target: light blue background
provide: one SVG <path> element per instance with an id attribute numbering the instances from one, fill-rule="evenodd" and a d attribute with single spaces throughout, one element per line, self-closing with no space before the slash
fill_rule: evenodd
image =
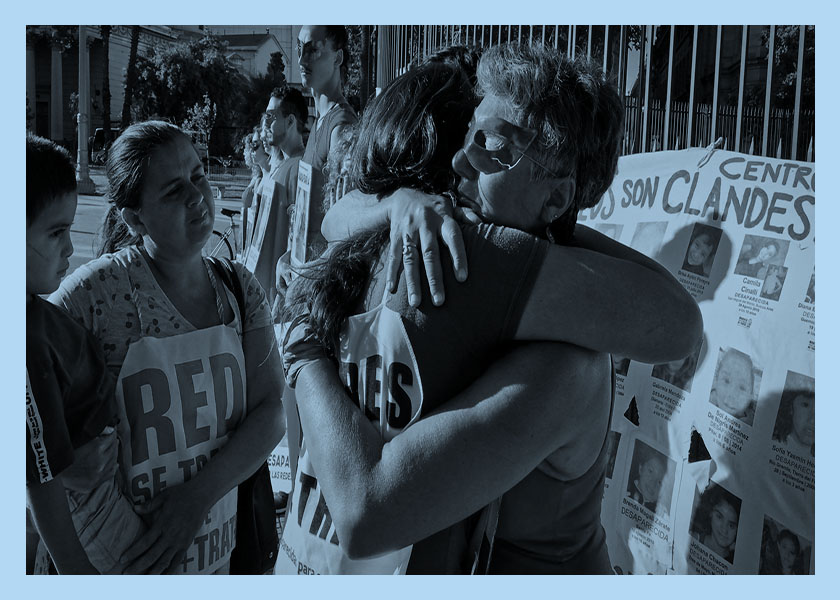
<path id="1" fill-rule="evenodd" d="M 836 367 L 837 314 L 831 312 L 836 295 L 838 234 L 832 225 L 838 218 L 837 180 L 838 106 L 838 11 L 809 2 L 710 0 L 689 3 L 674 1 L 639 2 L 594 0 L 570 2 L 421 0 L 411 3 L 376 0 L 301 2 L 207 2 L 187 2 L 152 0 L 98 2 L 12 1 L 3 7 L 2 50 L 5 94 L 0 95 L 2 106 L 3 212 L 6 230 L 0 238 L 6 294 L 1 301 L 5 320 L 0 338 L 0 365 L 8 417 L 0 423 L 4 486 L 0 503 L 6 515 L 0 551 L 0 594 L 7 598 L 60 596 L 64 597 L 179 598 L 293 597 L 310 598 L 390 596 L 397 598 L 578 598 L 639 597 L 706 598 L 710 597 L 753 598 L 824 597 L 837 594 L 837 460 L 836 437 L 838 402 L 832 375 Z M 817 491 L 816 577 L 660 577 L 540 578 L 536 577 L 294 578 L 259 577 L 185 578 L 139 577 L 117 579 L 82 577 L 24 577 L 24 476 L 22 411 L 24 359 L 24 209 L 23 106 L 25 83 L 25 24 L 67 24 L 79 22 L 125 24 L 296 24 L 313 22 L 389 24 L 402 23 L 452 23 L 693 24 L 817 24 L 818 122 L 822 187 L 832 193 L 817 206 L 815 230 L 825 224 L 817 250 L 818 278 L 822 309 L 818 320 L 817 391 L 821 398 L 817 424 L 821 461 Z"/>

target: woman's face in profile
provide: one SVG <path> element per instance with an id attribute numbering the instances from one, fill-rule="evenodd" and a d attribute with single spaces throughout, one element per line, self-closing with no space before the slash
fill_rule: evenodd
<path id="1" fill-rule="evenodd" d="M 738 521 L 738 516 L 734 508 L 727 501 L 720 501 L 713 509 L 711 513 L 711 525 L 712 535 L 716 543 L 722 548 L 730 548 L 734 543 L 736 538 Z"/>
<path id="2" fill-rule="evenodd" d="M 778 543 L 778 545 L 780 560 L 783 570 L 787 572 L 791 571 L 796 560 L 797 555 L 795 543 L 790 538 L 784 537 Z"/>
<path id="3" fill-rule="evenodd" d="M 665 468 L 660 459 L 655 457 L 649 459 L 640 467 L 638 485 L 639 491 L 643 494 L 645 501 L 650 501 L 658 499 Z"/>
<path id="4" fill-rule="evenodd" d="M 686 260 L 691 266 L 698 266 L 704 263 L 708 259 L 712 252 L 712 244 L 708 235 L 704 233 L 697 236 L 691 243 L 688 249 Z"/>
<path id="5" fill-rule="evenodd" d="M 793 433 L 801 444 L 808 446 L 814 444 L 815 436 L 815 403 L 813 399 L 804 395 L 798 395 L 793 401 Z"/>

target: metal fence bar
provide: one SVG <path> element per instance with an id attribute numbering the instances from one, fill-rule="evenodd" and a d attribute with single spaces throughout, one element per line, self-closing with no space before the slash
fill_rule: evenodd
<path id="1" fill-rule="evenodd" d="M 673 58 L 675 34 L 675 26 L 671 24 L 670 28 L 669 51 L 667 83 L 665 112 L 664 119 L 664 131 L 663 140 L 664 138 L 663 150 L 669 150 L 671 145 L 669 135 L 670 131 L 671 109 L 671 93 L 673 69 Z"/>
<path id="2" fill-rule="evenodd" d="M 647 152 L 647 140 L 648 120 L 647 108 L 650 104 L 649 102 L 650 94 L 650 81 L 652 45 L 652 30 L 653 26 L 647 25 L 645 28 L 645 61 L 644 104 L 642 108 L 642 138 L 641 153 Z"/>
<path id="3" fill-rule="evenodd" d="M 587 59 L 591 59 L 592 55 L 591 50 L 592 52 L 592 40 L 593 26 L 589 24 L 588 28 L 587 47 Z"/>
<path id="4" fill-rule="evenodd" d="M 741 138 L 743 111 L 743 98 L 745 82 L 746 64 L 747 43 L 748 25 L 742 25 L 742 37 L 741 60 L 739 76 L 739 87 L 734 148 L 735 151 L 741 151 Z"/>
<path id="5" fill-rule="evenodd" d="M 607 72 L 608 63 L 609 45 L 609 31 L 610 25 L 605 25 L 604 45 L 603 54 L 603 69 L 606 74 Z"/>
<path id="6" fill-rule="evenodd" d="M 800 121 L 801 93 L 803 75 L 804 61 L 805 29 L 805 25 L 801 25 L 799 29 L 799 42 L 797 66 L 797 75 L 795 97 L 794 115 L 792 141 L 792 151 L 791 156 L 793 160 L 798 160 L 798 137 Z"/>
<path id="7" fill-rule="evenodd" d="M 572 25 L 574 26 L 570 26 L 570 32 L 567 46 L 569 49 L 567 54 L 574 60 L 576 53 L 576 33 L 577 25 Z"/>
<path id="8" fill-rule="evenodd" d="M 698 38 L 699 27 L 695 24 L 693 30 L 691 72 L 690 81 L 689 100 L 688 123 L 686 147 L 691 147 L 694 139 L 693 120 L 695 108 L 694 103 L 697 56 Z"/>
<path id="9" fill-rule="evenodd" d="M 722 26 L 718 25 L 716 35 L 716 44 L 715 67 L 714 84 L 712 110 L 711 137 L 712 142 L 716 139 L 717 133 L 716 125 L 717 121 L 718 103 L 718 95 L 721 47 Z"/>

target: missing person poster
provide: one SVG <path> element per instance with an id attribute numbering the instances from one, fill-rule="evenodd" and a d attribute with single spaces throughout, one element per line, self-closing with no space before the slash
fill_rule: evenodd
<path id="1" fill-rule="evenodd" d="M 612 564 L 618 573 L 753 574 L 814 574 L 815 486 L 815 164 L 703 149 L 628 155 L 620 159 L 617 177 L 597 206 L 580 212 L 579 221 L 653 258 L 666 267 L 698 302 L 705 323 L 702 343 L 685 359 L 650 366 L 616 356 L 616 404 L 612 426 L 610 465 L 602 510 Z"/>
<path id="2" fill-rule="evenodd" d="M 312 165 L 301 160 L 299 164 L 298 178 L 295 202 L 292 216 L 290 220 L 291 224 L 290 237 L 288 246 L 291 251 L 291 263 L 293 267 L 299 267 L 313 258 L 307 255 L 310 234 L 309 227 L 310 217 L 309 219 L 312 177 Z"/>

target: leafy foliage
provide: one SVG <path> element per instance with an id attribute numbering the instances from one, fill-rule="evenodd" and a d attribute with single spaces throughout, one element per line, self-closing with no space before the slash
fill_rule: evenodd
<path id="1" fill-rule="evenodd" d="M 184 122 L 190 115 L 190 109 L 205 102 L 205 95 L 216 108 L 216 126 L 229 127 L 236 124 L 249 82 L 224 55 L 225 43 L 210 34 L 198 40 L 153 49 L 148 56 L 137 56 L 137 81 L 133 90 L 132 105 L 133 121 L 157 117 L 164 117 L 174 122 Z M 220 139 L 221 148 L 210 148 L 211 154 L 225 149 L 226 140 Z"/>

